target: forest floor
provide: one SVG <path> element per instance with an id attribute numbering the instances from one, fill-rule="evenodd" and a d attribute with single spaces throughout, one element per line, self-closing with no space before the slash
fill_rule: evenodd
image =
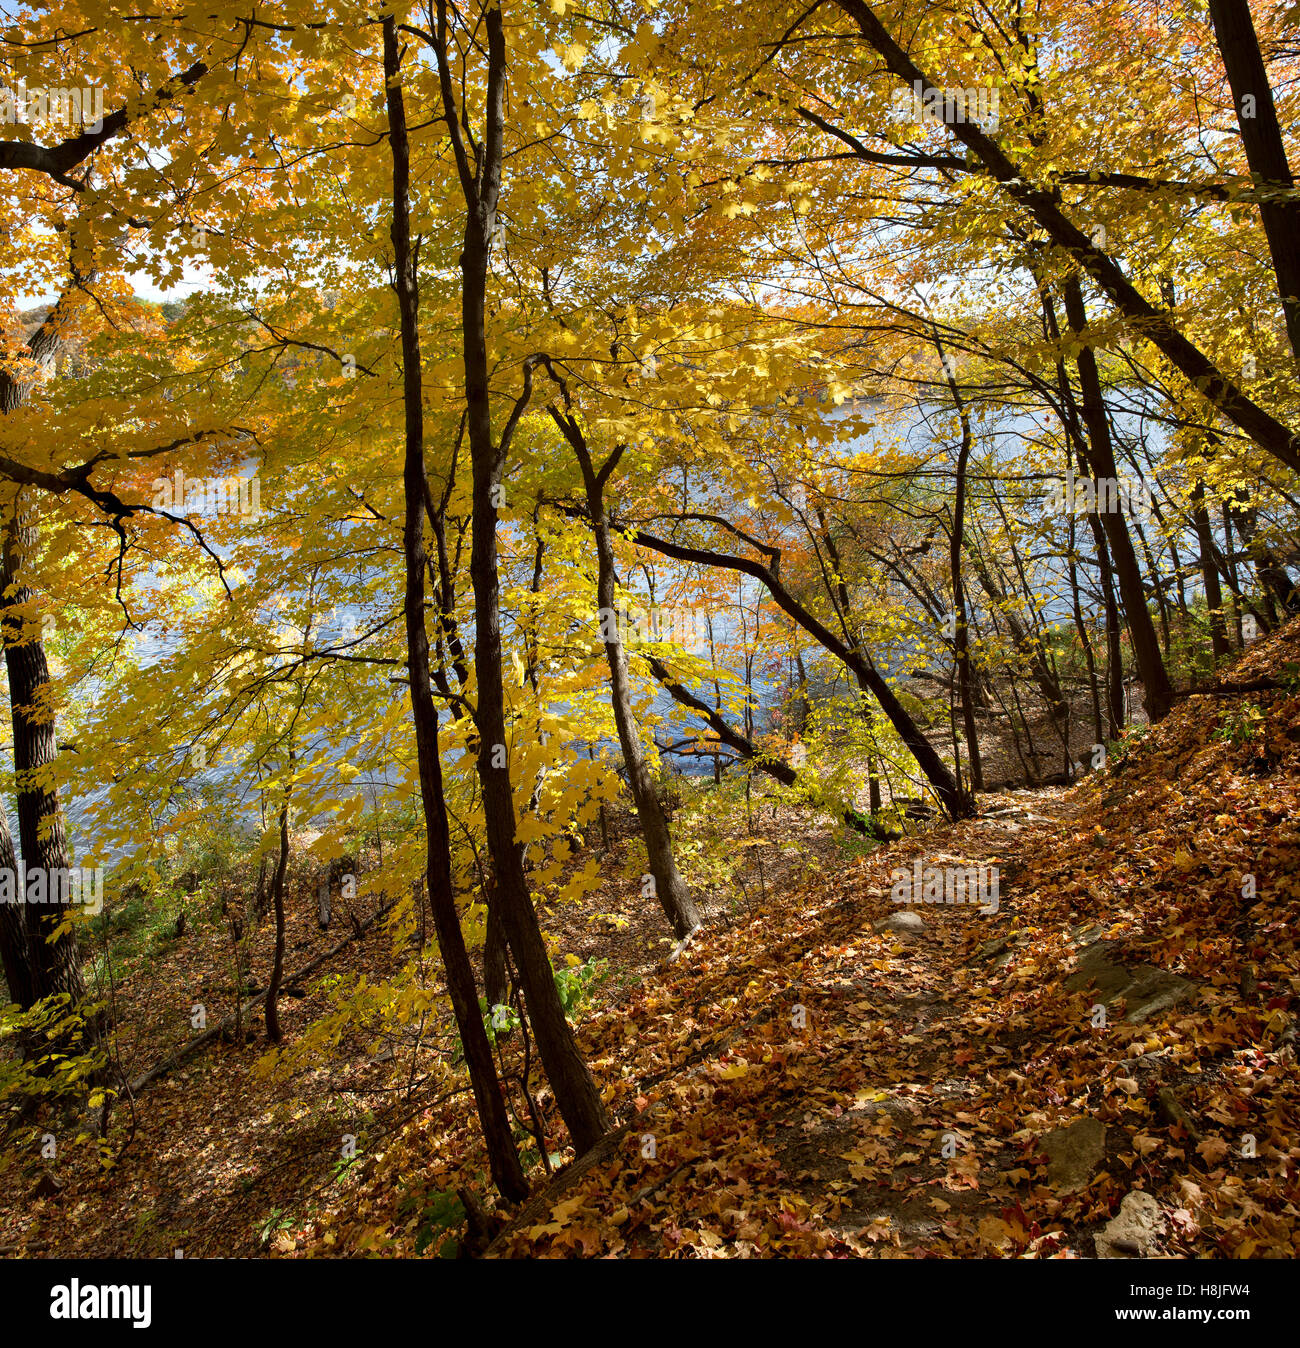
<path id="1" fill-rule="evenodd" d="M 618 875 L 623 839 L 608 862 L 609 878 L 582 906 L 542 914 L 562 952 L 608 960 L 610 974 L 580 1013 L 579 1041 L 621 1131 L 582 1163 L 548 1177 L 534 1148 L 536 1199 L 521 1212 L 494 1207 L 477 1134 L 457 1079 L 428 1065 L 450 1038 L 438 1027 L 415 1044 L 345 1029 L 330 1059 L 305 1059 L 278 1076 L 258 1069 L 265 1044 L 218 1043 L 141 1091 L 126 1148 L 119 1104 L 115 1164 L 101 1170 L 89 1148 L 71 1149 L 52 1176 L 31 1165 L 0 1190 L 0 1251 L 63 1255 L 397 1255 L 471 1250 L 514 1256 L 1152 1256 L 1294 1257 L 1297 1252 L 1300 1087 L 1295 1070 L 1300 884 L 1300 621 L 1251 647 L 1224 682 L 1283 679 L 1291 688 L 1182 699 L 1171 716 L 1078 786 L 982 795 L 980 818 L 936 827 L 862 855 L 823 817 L 759 800 L 735 839 L 744 900 L 712 904 L 709 925 L 678 950 Z M 184 1013 L 225 978 L 220 934 L 195 933 L 142 956 L 121 990 L 123 1032 L 135 1072 L 190 1032 Z M 890 886 L 915 863 L 999 868 L 999 909 L 931 903 L 914 906 L 920 931 L 900 931 Z M 359 976 L 377 985 L 402 955 L 377 927 L 315 972 L 283 1010 L 290 1043 L 329 1010 L 328 993 Z M 341 939 L 299 902 L 290 923 L 291 970 Z M 358 1137 L 357 1159 L 339 1159 L 344 1134 Z M 265 931 L 254 963 L 265 968 Z"/>

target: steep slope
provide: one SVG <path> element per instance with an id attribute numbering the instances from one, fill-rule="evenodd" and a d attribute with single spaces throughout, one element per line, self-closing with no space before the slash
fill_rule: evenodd
<path id="1" fill-rule="evenodd" d="M 1131 1191 L 1142 1191 L 1102 1246 L 1110 1255 L 1289 1256 L 1295 1254 L 1297 1111 L 1293 1016 L 1300 985 L 1295 936 L 1300 899 L 1300 698 L 1294 691 L 1300 624 L 1254 647 L 1224 681 L 1249 685 L 1278 679 L 1289 687 L 1185 698 L 1170 718 L 1073 793 L 1023 795 L 988 817 L 892 846 L 816 892 L 782 895 L 737 930 L 710 933 L 640 997 L 594 1028 L 587 1042 L 614 1106 L 636 1118 L 611 1155 L 566 1186 L 562 1180 L 492 1247 L 512 1254 L 657 1254 L 1096 1255 L 1097 1237 Z M 875 929 L 890 914 L 893 871 L 924 865 L 1000 865 L 1000 911 L 987 916 L 968 905 L 922 905 L 920 935 Z"/>

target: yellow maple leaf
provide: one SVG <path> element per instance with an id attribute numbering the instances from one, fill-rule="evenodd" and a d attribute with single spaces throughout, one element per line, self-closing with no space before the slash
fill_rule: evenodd
<path id="1" fill-rule="evenodd" d="M 553 1208 L 551 1214 L 554 1222 L 563 1223 L 569 1220 L 583 1205 L 584 1197 L 580 1195 L 573 1198 L 562 1201 Z"/>

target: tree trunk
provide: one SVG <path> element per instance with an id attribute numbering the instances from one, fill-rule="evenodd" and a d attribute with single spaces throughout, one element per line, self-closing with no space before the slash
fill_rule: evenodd
<path id="1" fill-rule="evenodd" d="M 1197 537 L 1199 562 L 1205 591 L 1214 660 L 1216 664 L 1227 659 L 1231 652 L 1223 611 L 1223 601 L 1218 572 L 1214 559 L 1214 545 L 1209 516 L 1205 503 L 1205 483 L 1198 480 L 1191 498 L 1193 525 Z"/>
<path id="2" fill-rule="evenodd" d="M 1238 124 L 1251 175 L 1271 198 L 1260 203 L 1260 215 L 1270 252 L 1293 356 L 1300 361 L 1300 203 L 1293 199 L 1294 184 L 1269 81 L 1252 20 L 1248 0 L 1209 0 L 1209 10 L 1234 99 Z"/>
<path id="3" fill-rule="evenodd" d="M 36 537 L 20 490 L 14 493 L 0 553 L 0 629 L 3 633 L 13 723 L 16 799 L 20 846 L 27 870 L 64 871 L 68 865 L 66 835 L 56 790 L 46 779 L 58 753 L 49 692 L 48 668 L 42 637 L 26 628 L 20 611 L 33 603 L 35 595 L 18 577 L 25 557 L 34 549 Z M 48 939 L 65 916 L 56 907 L 25 905 L 3 920 L 8 929 L 11 955 L 23 949 L 27 972 L 9 984 L 16 1000 L 25 1010 L 45 996 L 66 992 L 76 1004 L 85 997 L 75 933 L 67 932 L 52 941 Z M 8 414 L 25 405 L 42 372 L 53 367 L 64 347 L 64 326 L 79 290 L 71 285 L 26 342 L 30 360 L 0 368 L 0 414 Z M 21 925 L 24 934 L 21 948 L 16 934 Z M 88 1024 L 86 1034 L 93 1037 L 96 1028 Z M 79 277 L 83 286 L 94 272 Z"/>
<path id="4" fill-rule="evenodd" d="M 1288 574 L 1271 550 L 1257 534 L 1257 510 L 1249 504 L 1249 495 L 1243 487 L 1237 487 L 1233 499 L 1225 504 L 1246 551 L 1253 560 L 1261 592 L 1272 619 L 1267 623 L 1260 622 L 1264 630 L 1270 630 L 1296 610 L 1296 589 Z M 1280 613 L 1274 615 L 1275 607 Z"/>
<path id="5" fill-rule="evenodd" d="M 573 415 L 562 415 L 552 407 L 550 414 L 576 454 L 583 476 L 598 562 L 597 603 L 604 647 L 610 674 L 611 701 L 630 786 L 647 850 L 649 866 L 657 897 L 679 941 L 702 925 L 699 909 L 675 863 L 668 825 L 643 753 L 632 705 L 626 652 L 620 638 L 617 612 L 615 558 L 604 503 L 604 488 L 622 453 L 621 445 L 612 452 L 598 473 L 594 468 L 586 441 Z"/>
<path id="6" fill-rule="evenodd" d="M 283 975 L 285 948 L 285 892 L 290 845 L 289 832 L 289 809 L 292 786 L 287 782 L 279 816 L 279 851 L 271 889 L 275 928 L 275 941 L 273 961 L 267 988 L 265 1016 L 267 1038 L 270 1043 L 279 1043 L 283 1037 L 278 1015 L 278 997 Z M 294 755 L 290 750 L 289 761 L 289 773 L 293 771 Z"/>
<path id="7" fill-rule="evenodd" d="M 483 961 L 484 965 L 484 984 L 487 1003 L 491 1008 L 508 1003 L 509 993 L 507 954 L 507 944 L 498 909 L 493 894 L 486 895 L 487 913 Z"/>
<path id="8" fill-rule="evenodd" d="M 1099 511 L 1119 587 L 1149 719 L 1153 725 L 1167 715 L 1173 704 L 1173 690 L 1162 659 L 1159 642 L 1147 605 L 1141 570 L 1121 509 Z M 1078 349 L 1076 361 L 1080 382 L 1082 413 L 1089 437 L 1088 467 L 1094 479 L 1116 481 L 1118 477 L 1098 368 L 1092 347 L 1085 342 Z M 1086 338 L 1087 322 L 1081 283 L 1074 277 L 1064 285 L 1064 299 L 1068 324 L 1074 335 Z"/>
<path id="9" fill-rule="evenodd" d="M 394 18 L 387 16 L 382 23 L 393 173 L 392 235 L 402 338 L 405 439 L 403 484 L 405 497 L 404 546 L 405 576 L 404 606 L 410 690 L 422 803 L 426 829 L 426 882 L 449 992 L 483 1132 L 494 1184 L 508 1201 L 521 1201 L 528 1193 L 478 1001 L 477 989 L 455 903 L 450 862 L 450 833 L 442 787 L 437 711 L 432 698 L 428 637 L 424 612 L 427 555 L 424 534 L 426 491 L 417 269 L 409 233 L 409 148 Z"/>
<path id="10" fill-rule="evenodd" d="M 64 819 L 50 773 L 57 756 L 49 674 L 43 641 L 31 631 L 31 616 L 22 616 L 35 600 L 33 592 L 20 578 L 20 571 L 35 542 L 35 530 L 24 520 L 22 496 L 16 496 L 5 530 L 0 575 L 0 608 L 12 710 L 17 814 L 22 855 L 28 873 L 38 870 L 45 872 L 49 894 L 54 873 L 66 874 L 69 862 Z M 25 904 L 23 910 L 35 998 L 66 993 L 75 1005 L 85 997 L 75 932 L 70 930 L 50 939 L 67 915 L 59 905 Z"/>
<path id="11" fill-rule="evenodd" d="M 637 529 L 631 541 L 678 560 L 698 562 L 748 574 L 761 581 L 774 601 L 790 618 L 839 659 L 852 672 L 861 689 L 873 695 L 914 758 L 950 819 L 972 818 L 976 807 L 969 793 L 962 791 L 936 749 L 919 729 L 865 650 L 839 639 L 782 584 L 772 568 L 746 557 L 684 546 Z"/>
<path id="12" fill-rule="evenodd" d="M 962 437 L 956 467 L 955 500 L 950 538 L 950 571 L 954 624 L 954 650 L 958 691 L 965 738 L 968 750 L 971 791 L 982 791 L 984 784 L 973 702 L 968 620 L 961 564 L 965 523 L 967 465 L 973 444 L 971 425 L 954 377 L 950 372 L 947 377 L 961 421 Z M 935 343 L 942 361 L 944 354 L 936 332 Z"/>
<path id="13" fill-rule="evenodd" d="M 33 963 L 29 952 L 23 906 L 18 903 L 0 903 L 0 958 L 10 999 L 23 1009 L 31 1007 L 37 999 L 33 978 Z M 7 872 L 14 880 L 16 896 L 17 878 L 17 864 L 13 841 L 4 804 L 0 801 L 0 873 Z"/>
<path id="14" fill-rule="evenodd" d="M 1107 721 L 1111 739 L 1117 739 L 1125 723 L 1125 704 L 1123 684 L 1122 625 L 1113 585 L 1104 529 L 1095 512 L 1089 515 L 1089 522 L 1094 537 L 1103 599 L 1107 653 L 1106 679 L 1107 683 Z"/>
<path id="15" fill-rule="evenodd" d="M 475 656 L 478 694 L 478 773 L 482 791 L 488 845 L 497 879 L 496 901 L 521 982 L 540 1057 L 577 1152 L 590 1149 L 609 1129 L 608 1115 L 566 1018 L 524 874 L 522 850 L 516 838 L 515 817 L 507 749 L 496 535 L 498 490 L 510 437 L 531 391 L 531 377 L 498 443 L 493 435 L 485 316 L 489 240 L 495 232 L 503 153 L 506 49 L 501 9 L 489 8 L 484 16 L 488 53 L 484 132 L 472 167 L 460 134 L 462 111 L 457 105 L 447 43 L 445 0 L 439 0 L 435 48 L 447 130 L 452 142 L 466 208 L 462 257 L 462 328 L 467 430 L 472 461 L 471 576 L 475 605 Z"/>
<path id="16" fill-rule="evenodd" d="M 1158 583 L 1153 586 L 1161 627 L 1163 660 L 1168 660 L 1171 656 L 1171 637 L 1168 606 L 1164 586 Z M 1146 562 L 1147 572 L 1157 582 L 1160 574 L 1139 519 L 1133 519 L 1133 531 L 1136 535 Z"/>
<path id="17" fill-rule="evenodd" d="M 1106 738 L 1102 720 L 1101 701 L 1093 646 L 1084 619 L 1081 605 L 1076 556 L 1076 522 L 1071 517 L 1069 535 L 1068 571 L 1071 591 L 1071 607 L 1074 624 L 1085 659 L 1096 742 L 1102 742 Z"/>

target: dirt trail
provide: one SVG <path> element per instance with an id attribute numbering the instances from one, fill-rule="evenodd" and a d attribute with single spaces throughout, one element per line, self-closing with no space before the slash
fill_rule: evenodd
<path id="1" fill-rule="evenodd" d="M 832 1196 L 824 1217 L 827 1230 L 854 1244 L 890 1237 L 905 1249 L 954 1232 L 954 1216 L 999 1215 L 1005 1200 L 972 1183 L 982 1168 L 969 1164 L 981 1128 L 975 1114 L 987 1089 L 987 1068 L 975 1063 L 970 1040 L 980 1032 L 954 994 L 954 971 L 963 967 L 972 929 L 988 932 L 989 959 L 1014 928 L 1014 911 L 985 917 L 976 908 L 929 904 L 915 910 L 926 925 L 919 936 L 873 930 L 869 967 L 888 960 L 888 978 L 863 978 L 859 951 L 851 946 L 805 982 L 804 1000 L 816 1004 L 817 1037 L 827 1037 L 818 1074 L 855 1098 L 840 1111 L 807 1111 L 797 1104 L 772 1121 L 765 1136 L 793 1189 L 812 1208 Z M 1001 903 L 1014 902 L 1014 877 L 1035 840 L 1050 841 L 1054 823 L 1076 813 L 1058 791 L 1044 790 L 1014 801 L 927 842 L 924 863 L 934 866 L 997 866 Z M 895 910 L 887 892 L 865 898 L 853 916 L 872 918 L 872 928 Z M 864 1034 L 873 1046 L 869 1060 L 860 1052 Z"/>

